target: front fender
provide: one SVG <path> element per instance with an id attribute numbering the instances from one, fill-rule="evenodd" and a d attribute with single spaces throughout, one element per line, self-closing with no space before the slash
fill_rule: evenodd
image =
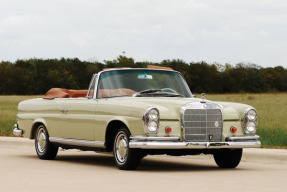
<path id="1" fill-rule="evenodd" d="M 143 123 L 141 119 L 139 118 L 123 116 L 118 116 L 120 117 L 115 117 L 108 120 L 107 123 L 107 127 L 111 122 L 115 121 L 119 121 L 126 125 L 132 135 L 140 135 L 144 134 Z"/>

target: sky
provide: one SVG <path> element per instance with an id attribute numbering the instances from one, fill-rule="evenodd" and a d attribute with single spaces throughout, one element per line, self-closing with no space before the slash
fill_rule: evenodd
<path id="1" fill-rule="evenodd" d="M 128 57 L 132 57 L 137 61 L 146 61 L 159 62 L 166 59 L 181 59 L 188 63 L 201 61 L 224 64 L 251 63 L 266 67 L 282 66 L 287 68 L 287 0 L 173 0 L 0 0 L 0 61 L 9 61 L 13 62 L 18 59 L 43 58 L 77 58 L 88 61 L 97 61 L 112 60 L 123 54 Z"/>

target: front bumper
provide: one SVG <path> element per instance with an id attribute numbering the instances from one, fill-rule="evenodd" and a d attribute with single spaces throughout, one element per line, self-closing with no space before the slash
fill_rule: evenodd
<path id="1" fill-rule="evenodd" d="M 261 147 L 261 142 L 257 140 L 260 137 L 256 135 L 254 136 L 230 137 L 226 137 L 226 142 L 180 142 L 178 137 L 142 137 L 140 136 L 130 137 L 129 147 L 131 148 L 150 149 L 212 149 L 233 148 L 257 148 Z"/>

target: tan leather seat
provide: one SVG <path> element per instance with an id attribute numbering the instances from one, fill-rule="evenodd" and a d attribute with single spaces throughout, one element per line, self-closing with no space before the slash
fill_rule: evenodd
<path id="1" fill-rule="evenodd" d="M 112 90 L 106 89 L 103 89 L 99 90 L 98 94 L 98 98 L 105 98 L 118 96 L 133 95 L 135 93 L 137 93 L 133 90 L 129 89 L 110 89 Z"/>
<path id="2" fill-rule="evenodd" d="M 60 88 L 53 88 L 51 89 L 47 92 L 43 98 L 47 99 L 58 98 L 73 98 L 86 97 L 88 90 L 71 90 Z"/>
<path id="3" fill-rule="evenodd" d="M 60 88 L 52 88 L 47 92 L 43 98 L 47 99 L 60 98 L 77 98 L 86 97 L 88 90 L 71 90 Z M 137 92 L 130 89 L 113 89 L 111 90 L 107 89 L 103 89 L 98 91 L 98 98 L 105 98 L 119 96 L 132 95 Z"/>

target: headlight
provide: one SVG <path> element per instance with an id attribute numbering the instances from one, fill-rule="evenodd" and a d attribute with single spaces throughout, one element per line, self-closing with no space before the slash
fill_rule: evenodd
<path id="1" fill-rule="evenodd" d="M 257 120 L 257 113 L 255 109 L 249 109 L 245 114 L 243 120 L 243 126 L 245 130 L 244 132 L 247 134 L 252 134 L 256 132 Z"/>
<path id="2" fill-rule="evenodd" d="M 246 130 L 250 133 L 254 133 L 256 130 L 256 124 L 253 122 L 248 122 L 246 126 Z"/>
<path id="3" fill-rule="evenodd" d="M 257 115 L 255 110 L 249 110 L 247 113 L 247 117 L 249 121 L 255 121 L 257 119 Z"/>
<path id="4" fill-rule="evenodd" d="M 152 121 L 148 123 L 148 128 L 150 132 L 156 132 L 158 128 L 158 124 L 156 122 Z"/>
<path id="5" fill-rule="evenodd" d="M 148 112 L 149 119 L 152 120 L 156 120 L 158 118 L 159 114 L 158 110 L 154 108 L 152 109 Z"/>
<path id="6" fill-rule="evenodd" d="M 159 112 L 157 108 L 153 107 L 148 109 L 147 109 L 143 117 L 143 120 L 145 133 L 157 133 L 159 126 Z"/>

